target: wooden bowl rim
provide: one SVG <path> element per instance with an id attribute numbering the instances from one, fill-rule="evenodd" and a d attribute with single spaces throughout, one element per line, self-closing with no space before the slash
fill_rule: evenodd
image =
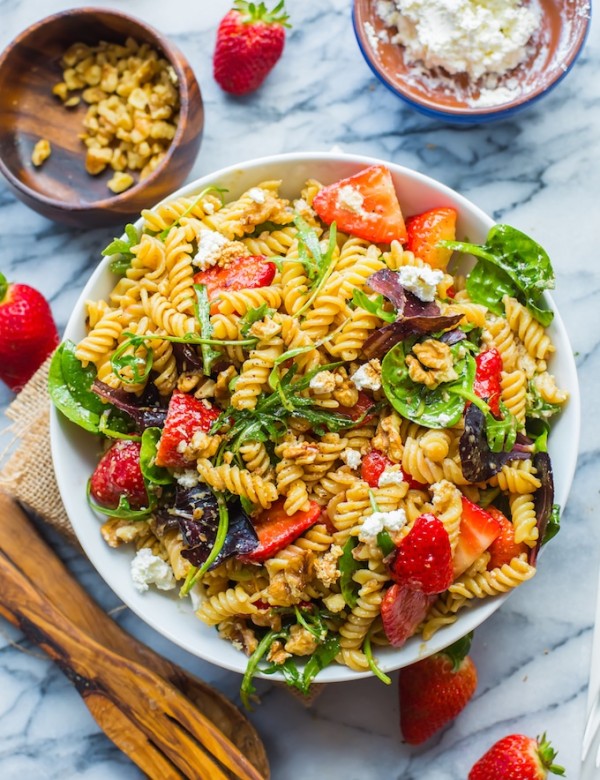
<path id="1" fill-rule="evenodd" d="M 9 55 L 16 46 L 25 42 L 27 38 L 48 24 L 65 17 L 85 16 L 95 13 L 120 18 L 128 23 L 132 22 L 145 30 L 159 45 L 163 53 L 177 74 L 180 97 L 180 109 L 177 129 L 165 156 L 155 170 L 144 179 L 125 191 L 99 200 L 89 201 L 79 204 L 52 198 L 28 186 L 7 167 L 0 156 L 0 172 L 20 191 L 37 202 L 74 213 L 110 208 L 120 204 L 126 204 L 128 200 L 134 200 L 148 185 L 156 180 L 167 166 L 180 143 L 189 120 L 190 89 L 188 85 L 188 78 L 182 63 L 188 66 L 191 77 L 196 83 L 199 93 L 200 88 L 194 73 L 185 56 L 169 39 L 149 24 L 129 14 L 114 9 L 90 6 L 64 10 L 48 16 L 28 26 L 12 40 L 0 54 L 0 73 Z"/>
<path id="2" fill-rule="evenodd" d="M 591 25 L 592 0 L 574 0 L 584 12 L 575 14 L 582 21 L 577 27 L 577 34 L 572 41 L 561 67 L 553 69 L 552 77 L 540 78 L 535 87 L 529 91 L 516 97 L 511 101 L 493 106 L 476 107 L 441 105 L 432 98 L 417 96 L 405 90 L 401 79 L 395 80 L 390 77 L 386 68 L 382 67 L 374 54 L 363 23 L 370 20 L 363 10 L 366 6 L 371 10 L 373 0 L 353 0 L 352 15 L 354 31 L 362 55 L 373 72 L 393 93 L 414 107 L 421 107 L 428 112 L 443 117 L 466 121 L 471 117 L 475 118 L 501 117 L 512 113 L 528 104 L 536 101 L 560 83 L 571 70 L 582 51 L 588 36 Z"/>

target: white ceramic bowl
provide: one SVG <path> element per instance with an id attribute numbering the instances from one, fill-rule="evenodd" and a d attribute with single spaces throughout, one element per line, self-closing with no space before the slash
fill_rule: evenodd
<path id="1" fill-rule="evenodd" d="M 100 574 L 122 600 L 145 622 L 187 651 L 224 668 L 244 673 L 247 658 L 194 616 L 188 601 L 153 589 L 141 595 L 134 589 L 130 575 L 131 547 L 109 548 L 99 534 L 101 521 L 86 504 L 86 483 L 99 459 L 100 440 L 70 423 L 53 408 L 51 416 L 51 445 L 58 485 L 68 514 L 82 547 Z M 328 184 L 381 161 L 361 156 L 327 153 L 295 153 L 264 158 L 218 171 L 181 188 L 169 198 L 193 195 L 211 183 L 229 189 L 228 198 L 236 198 L 246 189 L 263 180 L 281 179 L 283 196 L 297 196 L 305 180 L 312 177 Z M 579 391 L 573 354 L 564 325 L 549 295 L 547 301 L 556 314 L 550 332 L 557 349 L 550 366 L 560 385 L 571 393 L 569 403 L 553 428 L 549 448 L 554 468 L 557 502 L 564 508 L 574 473 L 578 448 L 580 413 Z M 456 192 L 426 176 L 391 163 L 384 163 L 391 170 L 401 206 L 406 216 L 439 206 L 454 206 L 459 212 L 457 235 L 476 242 L 483 242 L 493 222 L 485 213 Z M 462 613 L 454 624 L 439 631 L 426 644 L 417 636 L 400 649 L 376 649 L 379 662 L 384 672 L 397 669 L 444 648 L 486 620 L 506 600 L 504 596 L 484 600 Z M 110 258 L 103 258 L 84 289 L 66 327 L 65 338 L 78 342 L 84 335 L 84 300 L 105 298 L 116 282 L 108 267 Z M 319 674 L 317 682 L 336 682 L 370 676 L 370 672 L 359 673 L 333 663 Z"/>

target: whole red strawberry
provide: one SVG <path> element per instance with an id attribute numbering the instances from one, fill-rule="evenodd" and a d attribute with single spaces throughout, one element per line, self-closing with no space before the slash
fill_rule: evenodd
<path id="1" fill-rule="evenodd" d="M 556 753 L 544 734 L 536 739 L 531 738 L 524 735 L 512 735 L 505 737 L 494 744 L 475 764 L 468 775 L 468 780 L 543 780 L 550 773 L 557 775 L 564 776 L 565 772 L 564 768 L 553 763 Z"/>
<path id="2" fill-rule="evenodd" d="M 443 592 L 452 584 L 453 578 L 452 552 L 448 534 L 441 521 L 432 514 L 423 514 L 415 520 L 414 525 L 398 546 L 395 557 L 390 566 L 392 578 L 400 584 L 422 592 L 427 596 Z"/>
<path id="3" fill-rule="evenodd" d="M 0 273 L 0 378 L 14 391 L 18 393 L 57 345 L 59 340 L 57 331 L 48 302 L 38 291 L 27 285 L 7 283 L 5 276 Z"/>
<path id="4" fill-rule="evenodd" d="M 255 3 L 244 0 L 235 0 L 234 7 L 222 20 L 218 29 L 216 46 L 213 59 L 213 68 L 214 78 L 224 91 L 237 95 L 242 95 L 257 89 L 263 82 L 282 54 L 285 40 L 285 28 L 290 26 L 287 22 L 288 17 L 284 7 L 284 0 L 278 3 L 273 10 L 268 11 L 264 3 Z"/>
<path id="5" fill-rule="evenodd" d="M 102 506 L 109 508 L 117 508 L 121 497 L 126 498 L 131 509 L 139 509 L 148 505 L 148 497 L 140 466 L 140 456 L 141 446 L 140 442 L 125 440 L 117 440 L 105 453 L 99 462 L 90 480 L 90 494 L 95 501 Z"/>
<path id="6" fill-rule="evenodd" d="M 477 684 L 477 674 L 475 666 L 467 654 L 470 648 L 472 633 L 443 651 L 400 670 L 399 679 L 400 721 L 402 733 L 406 742 L 412 745 L 417 745 L 423 743 L 457 716 L 463 709 L 474 694 Z M 486 776 L 486 780 L 491 780 L 491 776 Z"/>

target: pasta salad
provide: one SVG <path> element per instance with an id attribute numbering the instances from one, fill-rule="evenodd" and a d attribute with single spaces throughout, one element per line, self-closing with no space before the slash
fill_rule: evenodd
<path id="1" fill-rule="evenodd" d="M 241 692 L 249 703 L 254 672 L 282 672 L 289 683 L 306 693 L 319 670 L 334 662 L 390 680 L 378 667 L 374 646 L 401 646 L 415 633 L 427 640 L 477 600 L 509 591 L 534 576 L 539 547 L 559 530 L 547 440 L 550 420 L 568 400 L 548 368 L 554 348 L 547 332 L 553 313 L 543 306 L 542 292 L 555 284 L 549 257 L 535 241 L 508 225 L 495 225 L 482 245 L 455 241 L 457 211 L 443 206 L 405 219 L 387 168 L 376 165 L 326 187 L 311 179 L 292 201 L 279 196 L 280 181 L 261 181 L 232 201 L 216 186 L 143 212 L 141 230 L 131 225 L 105 249 L 116 283 L 106 299 L 87 302 L 87 335 L 78 343 L 62 342 L 51 363 L 49 390 L 56 407 L 73 422 L 102 437 L 104 451 L 88 484 L 88 502 L 105 519 L 100 531 L 108 546 L 133 545 L 132 578 L 141 592 L 151 585 L 192 597 L 197 616 L 250 657 Z M 462 253 L 476 258 L 468 275 L 457 271 Z"/>

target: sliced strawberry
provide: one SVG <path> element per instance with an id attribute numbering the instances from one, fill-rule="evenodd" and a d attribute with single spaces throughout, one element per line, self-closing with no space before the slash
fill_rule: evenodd
<path id="1" fill-rule="evenodd" d="M 310 508 L 306 511 L 299 511 L 292 515 L 287 515 L 284 509 L 284 501 L 282 498 L 270 507 L 272 508 L 263 511 L 254 522 L 255 528 L 259 541 L 258 547 L 250 553 L 240 558 L 248 562 L 260 563 L 268 559 L 292 542 L 305 531 L 317 522 L 321 514 L 321 507 L 314 501 L 310 501 Z"/>
<path id="2" fill-rule="evenodd" d="M 140 466 L 140 457 L 141 443 L 135 441 L 117 440 L 104 454 L 96 467 L 90 481 L 90 493 L 92 497 L 99 505 L 109 508 L 117 508 L 122 495 L 127 499 L 131 508 L 136 509 L 148 506 L 148 498 Z"/>
<path id="3" fill-rule="evenodd" d="M 313 207 L 320 218 L 328 225 L 335 221 L 339 230 L 375 243 L 389 243 L 394 240 L 405 242 L 407 235 L 403 217 L 389 170 L 383 166 L 376 165 L 321 189 L 314 198 Z"/>
<path id="4" fill-rule="evenodd" d="M 470 636 L 466 636 L 445 650 L 400 670 L 399 679 L 400 721 L 402 733 L 406 742 L 412 745 L 422 744 L 456 717 L 464 708 L 474 694 L 477 684 L 477 671 L 471 659 L 467 654 L 470 647 Z"/>
<path id="5" fill-rule="evenodd" d="M 453 580 L 452 551 L 448 534 L 442 522 L 432 514 L 424 514 L 416 519 L 410 531 L 401 541 L 391 564 L 391 576 L 397 583 L 422 592 L 427 595 L 433 595 L 445 591 L 451 584 Z"/>
<path id="6" fill-rule="evenodd" d="M 458 577 L 486 550 L 499 535 L 501 531 L 501 523 L 489 513 L 463 496 L 462 501 L 462 507 L 463 511 L 460 528 L 460 533 L 454 556 L 454 578 Z"/>
<path id="7" fill-rule="evenodd" d="M 372 450 L 363 457 L 361 465 L 361 478 L 368 483 L 370 487 L 378 487 L 380 477 L 384 470 L 395 464 L 384 454 L 377 450 Z M 401 468 L 404 479 L 409 485 L 410 489 L 425 489 L 427 486 L 415 480 Z"/>
<path id="8" fill-rule="evenodd" d="M 496 417 L 500 417 L 501 378 L 503 367 L 502 357 L 496 348 L 492 348 L 482 351 L 476 358 L 476 373 L 473 388 L 476 395 L 481 398 L 486 400 L 490 407 L 491 411 Z"/>
<path id="9" fill-rule="evenodd" d="M 492 517 L 498 521 L 501 527 L 500 533 L 490 546 L 488 550 L 491 555 L 487 568 L 489 570 L 500 567 L 505 564 L 510 563 L 512 559 L 530 550 L 524 542 L 518 543 L 515 542 L 515 530 L 511 521 L 505 517 L 501 511 L 494 507 L 490 506 L 486 510 Z"/>
<path id="10" fill-rule="evenodd" d="M 443 240 L 455 240 L 456 232 L 457 211 L 452 208 L 436 208 L 407 219 L 406 226 L 408 236 L 407 249 L 434 268 L 445 270 L 452 254 L 452 250 L 439 246 L 439 242 Z"/>
<path id="11" fill-rule="evenodd" d="M 435 597 L 428 596 L 421 592 L 395 583 L 387 591 L 382 601 L 381 608 L 381 616 L 384 630 L 387 638 L 392 646 L 401 647 L 414 633 L 424 618 L 431 604 Z"/>
<path id="12" fill-rule="evenodd" d="M 250 289 L 268 286 L 273 282 L 277 267 L 264 256 L 260 255 L 238 257 L 225 267 L 214 266 L 198 273 L 194 277 L 194 283 L 206 285 L 208 297 L 210 301 L 218 297 L 220 291 L 235 291 L 243 289 Z"/>
<path id="13" fill-rule="evenodd" d="M 156 457 L 156 465 L 163 467 L 182 469 L 189 465 L 180 450 L 191 441 L 193 434 L 199 431 L 208 432 L 219 415 L 219 411 L 209 406 L 206 401 L 198 400 L 193 396 L 176 390 L 171 397 L 163 431 L 158 445 Z"/>
<path id="14" fill-rule="evenodd" d="M 375 405 L 375 401 L 368 395 L 362 391 L 358 391 L 358 400 L 354 406 L 350 407 L 340 405 L 336 410 L 336 413 L 348 417 L 352 420 L 361 420 L 360 424 L 356 427 L 366 424 L 374 419 L 374 415 L 368 414 L 368 410 Z"/>

